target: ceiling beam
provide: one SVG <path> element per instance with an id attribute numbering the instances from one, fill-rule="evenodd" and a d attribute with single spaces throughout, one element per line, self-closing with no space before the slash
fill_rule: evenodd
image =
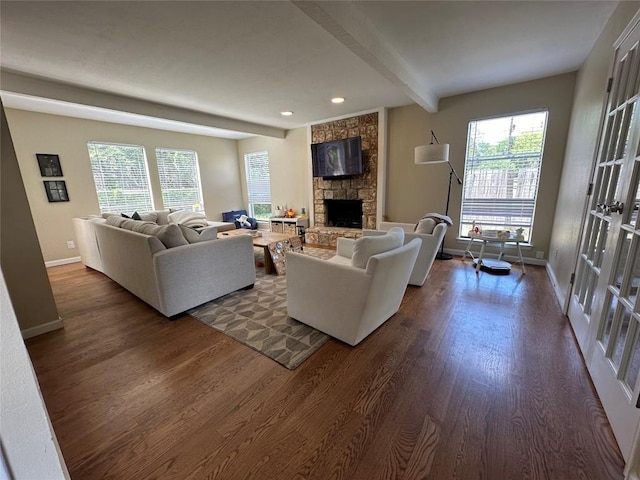
<path id="1" fill-rule="evenodd" d="M 367 64 L 395 85 L 399 87 L 413 100 L 429 112 L 437 113 L 439 98 L 430 92 L 428 87 L 421 82 L 409 68 L 406 62 L 382 36 L 375 28 L 371 22 L 357 7 L 353 2 L 291 0 L 293 4 Z"/>
<path id="2" fill-rule="evenodd" d="M 256 135 L 278 138 L 285 138 L 285 129 L 273 127 L 173 106 L 118 95 L 68 84 L 56 82 L 3 69 L 0 73 L 0 83 L 2 91 L 82 105 L 100 108 L 172 121 Z"/>

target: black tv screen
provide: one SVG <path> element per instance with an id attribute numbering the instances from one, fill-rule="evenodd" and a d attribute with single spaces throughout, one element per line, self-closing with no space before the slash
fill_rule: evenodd
<path id="1" fill-rule="evenodd" d="M 334 177 L 355 175 L 363 173 L 362 151 L 361 144 L 361 137 L 352 137 L 352 138 L 330 141 L 311 145 L 313 177 Z"/>

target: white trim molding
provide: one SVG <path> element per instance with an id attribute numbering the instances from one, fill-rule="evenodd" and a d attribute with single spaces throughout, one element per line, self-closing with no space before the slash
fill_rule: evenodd
<path id="1" fill-rule="evenodd" d="M 42 324 L 35 327 L 29 328 L 21 331 L 21 335 L 25 340 L 36 336 L 56 330 L 64 328 L 63 320 L 59 318 L 53 321 Z"/>
<path id="2" fill-rule="evenodd" d="M 77 256 L 79 257 L 72 257 L 64 259 L 61 259 L 50 261 L 45 262 L 46 269 L 47 268 L 62 265 L 80 262 L 81 261 L 81 257 Z"/>

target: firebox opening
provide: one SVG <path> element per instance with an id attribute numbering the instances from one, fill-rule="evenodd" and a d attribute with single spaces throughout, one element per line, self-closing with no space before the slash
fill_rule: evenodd
<path id="1" fill-rule="evenodd" d="M 327 227 L 362 228 L 362 218 L 363 212 L 362 208 L 363 200 L 325 200 Z"/>

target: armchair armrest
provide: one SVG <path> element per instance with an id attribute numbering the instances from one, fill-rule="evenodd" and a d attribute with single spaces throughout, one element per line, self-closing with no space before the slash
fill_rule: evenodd
<path id="1" fill-rule="evenodd" d="M 403 229 L 406 233 L 410 233 L 415 232 L 416 224 L 407 223 L 391 222 L 380 222 L 379 226 L 379 230 L 383 231 L 387 231 L 393 227 L 399 227 Z"/>
<path id="2" fill-rule="evenodd" d="M 342 257 L 348 258 L 352 258 L 355 240 L 355 239 L 340 237 L 337 240 L 336 250 L 336 254 Z"/>

